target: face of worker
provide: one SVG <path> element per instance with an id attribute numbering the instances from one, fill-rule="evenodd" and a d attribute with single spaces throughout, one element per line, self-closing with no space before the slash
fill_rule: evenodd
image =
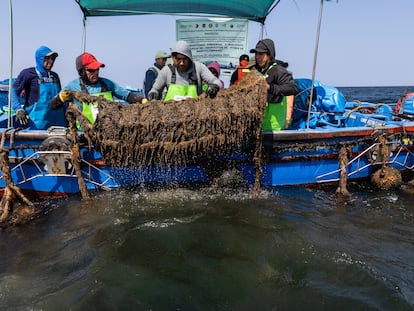
<path id="1" fill-rule="evenodd" d="M 93 84 L 97 82 L 98 82 L 99 76 L 99 68 L 95 70 L 86 68 L 85 70 L 87 79 Z"/>
<path id="2" fill-rule="evenodd" d="M 180 73 L 181 72 L 186 72 L 189 68 L 191 62 L 189 58 L 186 56 L 182 54 L 176 53 L 173 57 L 174 64 Z"/>
<path id="3" fill-rule="evenodd" d="M 166 63 L 167 59 L 168 58 L 159 58 L 155 59 L 155 62 L 162 67 L 164 67 Z"/>
<path id="4" fill-rule="evenodd" d="M 45 70 L 51 70 L 52 66 L 53 68 L 54 62 L 56 58 L 55 56 L 45 56 L 43 65 Z"/>
<path id="5" fill-rule="evenodd" d="M 255 55 L 256 64 L 261 68 L 265 68 L 269 62 L 270 60 L 270 55 L 268 53 L 260 52 L 256 52 Z"/>

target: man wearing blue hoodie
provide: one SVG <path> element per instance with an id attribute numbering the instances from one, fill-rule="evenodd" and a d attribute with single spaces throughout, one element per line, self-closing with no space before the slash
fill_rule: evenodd
<path id="1" fill-rule="evenodd" d="M 14 96 L 19 96 L 24 98 L 24 103 L 23 107 L 18 106 L 18 101 L 14 101 L 13 108 L 16 111 L 15 122 L 17 126 L 24 127 L 28 125 L 32 129 L 46 129 L 51 126 L 67 126 L 64 109 L 52 110 L 49 107 L 50 100 L 60 92 L 61 88 L 60 78 L 56 72 L 51 71 L 58 53 L 53 51 L 48 46 L 40 46 L 35 53 L 36 66 L 24 69 L 20 72 L 13 86 Z"/>

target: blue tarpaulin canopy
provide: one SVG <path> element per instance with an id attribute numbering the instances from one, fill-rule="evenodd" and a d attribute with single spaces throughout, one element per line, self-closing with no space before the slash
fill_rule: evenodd
<path id="1" fill-rule="evenodd" d="M 85 17 L 92 16 L 109 16 L 132 15 L 155 14 L 180 15 L 203 16 L 208 15 L 246 19 L 264 24 L 266 18 L 271 11 L 278 5 L 281 0 L 75 0 L 83 11 Z"/>

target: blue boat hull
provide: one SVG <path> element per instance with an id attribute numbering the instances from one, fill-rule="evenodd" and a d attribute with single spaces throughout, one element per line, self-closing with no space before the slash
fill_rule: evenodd
<path id="1" fill-rule="evenodd" d="M 261 187 L 272 187 L 298 185 L 307 185 L 338 182 L 340 178 L 339 147 L 345 140 L 349 144 L 354 144 L 346 169 L 349 180 L 368 178 L 385 163 L 373 160 L 372 155 L 378 147 L 378 143 L 366 142 L 357 142 L 367 135 L 365 132 L 358 135 L 358 128 L 345 130 L 350 134 L 345 136 L 344 130 L 327 132 L 305 131 L 301 134 L 313 138 L 291 141 L 288 137 L 293 131 L 282 131 L 278 133 L 268 133 L 269 138 L 264 135 L 263 149 L 264 157 L 261 166 L 262 173 L 260 179 Z M 242 174 L 245 184 L 250 187 L 254 185 L 256 174 L 256 167 L 253 162 L 252 149 L 248 149 L 243 153 L 218 157 L 209 163 L 209 167 L 197 165 L 178 167 L 161 167 L 117 168 L 105 165 L 99 151 L 81 148 L 82 159 L 81 164 L 83 180 L 88 190 L 92 191 L 113 189 L 123 187 L 134 187 L 155 184 L 159 185 L 186 184 L 203 184 L 211 182 L 207 170 L 219 171 L 225 168 L 235 168 Z M 54 154 L 49 151 L 45 153 L 36 149 L 48 135 L 45 131 L 27 132 L 22 131 L 22 140 L 16 132 L 14 139 L 14 147 L 25 146 L 27 147 L 9 151 L 11 179 L 24 192 L 36 197 L 57 196 L 66 196 L 79 193 L 79 180 L 73 167 L 70 153 L 59 152 L 55 155 L 64 158 L 63 172 L 53 173 L 44 158 Z M 411 135 L 407 131 L 402 135 L 403 127 L 394 126 L 383 129 L 389 134 L 398 138 L 387 142 L 392 149 L 387 163 L 402 172 L 411 170 L 414 165 L 413 147 L 405 138 Z M 6 184 L 3 177 L 0 181 L 0 189 L 4 189 Z"/>
<path id="2" fill-rule="evenodd" d="M 7 150 L 8 168 L 12 182 L 24 192 L 34 197 L 65 196 L 79 193 L 83 184 L 88 191 L 106 190 L 123 187 L 133 187 L 151 185 L 209 184 L 227 170 L 234 169 L 240 173 L 246 186 L 252 187 L 258 177 L 261 187 L 272 187 L 329 183 L 338 183 L 341 178 L 341 171 L 345 170 L 347 180 L 359 180 L 371 177 L 373 173 L 385 165 L 392 167 L 403 173 L 411 170 L 414 166 L 413 144 L 414 130 L 414 122 L 407 120 L 394 121 L 387 109 L 387 113 L 377 114 L 361 113 L 354 110 L 336 124 L 326 124 L 315 129 L 286 130 L 262 133 L 262 155 L 259 166 L 254 160 L 255 142 L 236 151 L 229 155 L 210 155 L 210 163 L 198 163 L 187 166 L 115 167 L 106 164 L 101 154 L 95 149 L 80 145 L 80 172 L 75 170 L 74 165 L 76 160 L 69 146 L 66 129 L 58 128 L 47 131 L 6 129 L 6 115 L 0 116 L 0 133 L 2 137 L 2 150 Z M 4 190 L 7 184 L 3 174 L 0 183 L 0 191 Z M 345 160 L 340 155 L 345 149 L 348 150 Z M 68 147 L 60 149 L 59 142 Z M 384 145 L 387 151 L 384 156 Z"/>

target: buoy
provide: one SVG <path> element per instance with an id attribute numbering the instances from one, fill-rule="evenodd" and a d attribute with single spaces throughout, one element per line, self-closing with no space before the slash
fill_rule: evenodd
<path id="1" fill-rule="evenodd" d="M 392 167 L 388 166 L 383 166 L 383 167 L 379 169 L 374 173 L 371 176 L 371 181 L 374 185 L 380 189 L 385 190 L 387 190 L 400 187 L 402 183 L 402 176 L 400 171 Z"/>

